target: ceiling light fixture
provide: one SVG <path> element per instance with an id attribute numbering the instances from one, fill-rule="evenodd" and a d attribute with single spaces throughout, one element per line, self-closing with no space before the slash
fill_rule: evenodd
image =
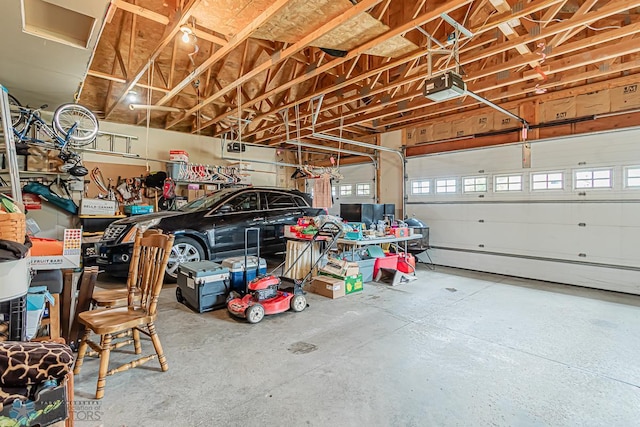
<path id="1" fill-rule="evenodd" d="M 128 102 L 132 103 L 137 101 L 138 97 L 136 96 L 138 95 L 136 91 L 132 90 L 130 90 L 127 94 L 126 98 Z"/>
<path id="2" fill-rule="evenodd" d="M 194 31 L 190 26 L 185 24 L 180 27 L 180 31 L 183 33 L 181 38 L 184 43 L 188 43 L 191 39 L 192 38 L 190 37 L 195 35 Z"/>

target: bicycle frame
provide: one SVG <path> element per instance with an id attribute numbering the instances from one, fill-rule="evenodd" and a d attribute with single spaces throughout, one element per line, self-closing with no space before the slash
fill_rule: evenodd
<path id="1" fill-rule="evenodd" d="M 37 110 L 33 110 L 26 108 L 20 107 L 21 113 L 27 116 L 22 132 L 14 128 L 14 133 L 19 142 L 48 145 L 51 143 L 37 138 L 38 133 L 41 129 L 50 137 L 55 146 L 55 148 L 61 151 L 65 151 L 69 141 L 69 136 L 76 128 L 77 124 L 74 124 L 63 140 L 39 115 Z M 28 135 L 32 127 L 35 127 L 35 133 L 36 137 L 32 137 Z"/>

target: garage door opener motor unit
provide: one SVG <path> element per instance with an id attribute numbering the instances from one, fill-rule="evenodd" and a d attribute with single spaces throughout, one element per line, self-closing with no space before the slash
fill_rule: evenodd
<path id="1" fill-rule="evenodd" d="M 425 81 L 424 90 L 424 96 L 427 98 L 437 102 L 456 98 L 466 94 L 466 85 L 460 76 L 452 72 L 449 72 L 429 79 Z"/>

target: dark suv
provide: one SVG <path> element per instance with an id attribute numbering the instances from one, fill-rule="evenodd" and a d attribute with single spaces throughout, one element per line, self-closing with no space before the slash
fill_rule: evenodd
<path id="1" fill-rule="evenodd" d="M 175 279 L 177 275 L 177 268 L 180 263 L 207 259 L 217 261 L 230 257 L 244 254 L 245 238 L 245 228 L 256 227 L 260 229 L 260 245 L 262 254 L 271 254 L 285 250 L 284 226 L 295 224 L 300 216 L 313 216 L 323 213 L 323 209 L 311 208 L 311 197 L 296 190 L 290 190 L 263 188 L 237 188 L 220 190 L 186 204 L 177 211 L 169 211 L 130 217 L 113 222 L 105 231 L 96 248 L 98 256 L 97 263 L 110 275 L 118 277 L 126 277 L 136 231 L 139 228 L 143 230 L 154 228 L 176 235 L 166 272 L 167 279 Z"/>

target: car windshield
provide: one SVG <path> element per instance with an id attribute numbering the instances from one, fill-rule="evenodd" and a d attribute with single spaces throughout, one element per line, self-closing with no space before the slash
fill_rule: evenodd
<path id="1" fill-rule="evenodd" d="M 182 212 L 192 212 L 211 208 L 218 204 L 221 201 L 226 198 L 233 193 L 237 191 L 237 189 L 224 189 L 212 193 L 204 197 L 202 197 L 192 201 L 181 207 L 178 210 Z"/>

